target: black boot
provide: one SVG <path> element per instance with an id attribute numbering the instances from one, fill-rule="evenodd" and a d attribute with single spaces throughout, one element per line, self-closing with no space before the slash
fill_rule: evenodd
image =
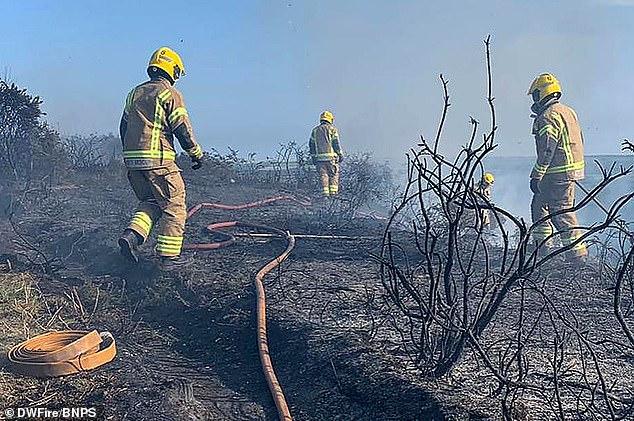
<path id="1" fill-rule="evenodd" d="M 141 242 L 139 235 L 130 229 L 126 229 L 121 236 L 118 241 L 118 246 L 119 244 L 121 254 L 128 260 L 135 263 L 138 263 L 138 248 Z"/>
<path id="2" fill-rule="evenodd" d="M 193 259 L 179 255 L 180 256 L 168 257 L 161 257 L 160 266 L 161 270 L 166 271 L 178 270 L 189 266 L 193 263 Z"/>

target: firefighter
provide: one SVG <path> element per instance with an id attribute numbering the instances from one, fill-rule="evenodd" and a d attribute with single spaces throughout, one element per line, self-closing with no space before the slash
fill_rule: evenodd
<path id="1" fill-rule="evenodd" d="M 485 172 L 482 177 L 477 187 L 476 191 L 481 194 L 490 202 L 492 195 L 492 187 L 495 180 L 493 174 L 489 172 Z M 481 223 L 483 228 L 490 228 L 490 214 L 488 209 L 480 209 Z"/>
<path id="2" fill-rule="evenodd" d="M 323 195 L 328 197 L 337 195 L 339 191 L 339 165 L 343 160 L 343 154 L 341 149 L 338 131 L 334 124 L 334 115 L 329 111 L 323 111 L 320 115 L 320 124 L 313 129 L 311 135 L 309 143 L 310 153 L 313 164 L 315 164 L 319 175 Z"/>
<path id="3" fill-rule="evenodd" d="M 545 73 L 535 78 L 528 91 L 534 102 L 531 108 L 534 114 L 533 133 L 536 143 L 537 159 L 530 175 L 530 188 L 533 193 L 531 211 L 533 223 L 548 215 L 574 206 L 575 196 L 575 182 L 584 179 L 584 155 L 583 136 L 575 110 L 559 102 L 562 95 L 561 85 L 553 74 Z M 569 211 L 558 215 L 553 215 L 550 220 L 537 226 L 534 232 L 534 240 L 542 255 L 551 252 L 552 242 L 549 238 L 556 228 L 563 246 L 570 246 L 581 236 L 575 212 Z M 586 244 L 579 242 L 566 254 L 569 259 L 575 261 L 585 261 L 587 254 Z"/>
<path id="4" fill-rule="evenodd" d="M 181 255 L 184 228 L 186 219 L 185 187 L 180 168 L 175 164 L 174 136 L 178 139 L 182 148 L 190 157 L 194 164 L 192 168 L 197 170 L 202 165 L 203 151 L 196 141 L 182 95 L 173 85 L 185 72 L 183 62 L 178 54 L 169 48 L 161 47 L 152 54 L 147 69 L 149 80 L 132 89 L 127 96 L 120 124 L 120 134 L 123 145 L 123 158 L 128 171 L 128 179 L 133 190 L 140 202 L 129 224 L 118 241 L 122 255 L 131 261 L 138 262 L 138 247 L 146 242 L 154 226 L 159 222 L 156 252 L 160 258 L 160 266 L 164 271 L 187 266 L 191 261 Z"/>

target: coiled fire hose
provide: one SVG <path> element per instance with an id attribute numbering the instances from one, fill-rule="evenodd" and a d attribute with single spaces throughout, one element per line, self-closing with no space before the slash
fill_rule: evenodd
<path id="1" fill-rule="evenodd" d="M 276 228 L 264 225 L 250 224 L 237 221 L 230 221 L 211 224 L 206 227 L 209 233 L 220 236 L 222 240 L 210 243 L 188 244 L 183 245 L 185 249 L 204 250 L 211 250 L 232 245 L 235 241 L 235 236 L 217 230 L 234 227 L 241 227 L 267 231 L 285 238 L 287 242 L 287 246 L 283 253 L 272 260 L 259 270 L 255 277 L 257 325 L 257 338 L 259 354 L 263 372 L 270 392 L 276 406 L 280 421 L 293 421 L 281 386 L 275 373 L 269 351 L 267 335 L 266 316 L 266 299 L 263 281 L 265 276 L 282 263 L 291 253 L 295 245 L 295 237 L 289 233 Z M 201 203 L 190 209 L 188 213 L 188 218 L 203 209 L 240 210 L 258 207 L 280 201 L 291 201 L 304 206 L 310 205 L 309 201 L 299 199 L 289 195 L 281 195 L 254 202 L 238 205 L 230 205 L 215 203 Z"/>
<path id="2" fill-rule="evenodd" d="M 112 361 L 116 355 L 116 347 L 114 337 L 108 332 L 100 332 L 94 331 L 58 331 L 46 333 L 27 340 L 13 347 L 8 353 L 8 359 L 13 369 L 21 374 L 38 377 L 54 377 L 68 375 L 90 370 Z"/>

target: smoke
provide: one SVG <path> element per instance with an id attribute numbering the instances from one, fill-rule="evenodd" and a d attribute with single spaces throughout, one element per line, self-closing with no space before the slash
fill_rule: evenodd
<path id="1" fill-rule="evenodd" d="M 534 162 L 534 141 L 531 133 L 530 100 L 525 93 L 533 78 L 544 71 L 556 73 L 564 88 L 564 102 L 576 109 L 585 134 L 587 154 L 618 154 L 620 140 L 631 132 L 630 114 L 633 104 L 634 82 L 623 64 L 625 51 L 630 51 L 626 26 L 632 12 L 592 1 L 546 2 L 465 1 L 429 2 L 386 2 L 369 6 L 361 1 L 339 2 L 325 1 L 306 9 L 311 21 L 304 21 L 302 27 L 312 47 L 305 57 L 304 70 L 310 89 L 308 103 L 314 114 L 324 107 L 333 109 L 346 147 L 374 151 L 376 156 L 388 158 L 402 178 L 406 150 L 416 146 L 419 135 L 433 139 L 442 107 L 442 89 L 437 74 L 442 73 L 450 82 L 451 105 L 441 147 L 446 156 L 452 157 L 469 136 L 469 116 L 475 117 L 486 131 L 490 126 L 489 110 L 486 103 L 486 73 L 483 39 L 490 33 L 492 37 L 493 84 L 498 124 L 496 139 L 499 145 L 486 164 L 495 173 L 494 202 L 530 222 L 530 192 L 527 179 Z M 604 191 L 600 199 L 607 204 L 631 188 L 631 176 Z M 597 205 L 591 204 L 578 215 L 582 224 L 591 224 L 606 217 Z M 598 181 L 598 171 L 589 156 L 585 185 L 592 186 Z M 634 216 L 630 205 L 624 211 L 624 218 Z M 616 155 L 609 160 L 630 160 Z"/>
<path id="2" fill-rule="evenodd" d="M 490 160 L 488 167 L 495 175 L 496 179 L 493 191 L 493 201 L 499 206 L 522 218 L 530 225 L 530 199 L 532 195 L 529 189 L 529 175 L 534 162 L 533 158 L 507 158 L 498 160 Z M 602 178 L 599 167 L 595 161 L 599 162 L 606 169 L 616 162 L 616 170 L 621 166 L 627 168 L 634 163 L 634 156 L 586 156 L 586 178 L 580 183 L 589 191 L 598 184 Z M 613 202 L 620 197 L 630 193 L 632 189 L 632 179 L 630 175 L 611 183 L 596 199 L 608 210 Z M 587 226 L 605 220 L 606 214 L 597 203 L 591 202 L 577 214 L 581 225 Z M 634 203 L 628 203 L 621 212 L 621 217 L 628 222 L 634 219 Z M 585 195 L 584 191 L 576 187 L 576 198 L 578 203 Z"/>
<path id="3" fill-rule="evenodd" d="M 323 107 L 331 107 L 335 112 L 346 142 L 354 148 L 374 150 L 378 156 L 397 158 L 416 143 L 418 136 L 433 137 L 442 102 L 439 72 L 448 79 L 452 105 L 443 148 L 451 155 L 468 136 L 468 120 L 471 115 L 484 124 L 489 120 L 485 99 L 484 37 L 492 35 L 494 86 L 499 123 L 498 138 L 501 147 L 494 153 L 500 156 L 529 156 L 533 154 L 529 100 L 525 92 L 535 75 L 545 71 L 554 72 L 562 81 L 565 91 L 565 101 L 577 109 L 589 139 L 588 153 L 617 153 L 619 139 L 630 127 L 623 112 L 603 107 L 615 94 L 631 109 L 632 101 L 618 88 L 631 89 L 623 82 L 632 78 L 619 72 L 619 81 L 614 75 L 617 56 L 612 47 L 620 44 L 628 37 L 618 28 L 622 19 L 614 18 L 614 9 L 581 2 L 489 2 L 393 2 L 373 3 L 369 8 L 366 2 L 324 2 L 305 7 L 311 19 L 302 26 L 312 47 L 305 57 L 305 70 L 309 85 L 308 102 L 313 114 Z"/>

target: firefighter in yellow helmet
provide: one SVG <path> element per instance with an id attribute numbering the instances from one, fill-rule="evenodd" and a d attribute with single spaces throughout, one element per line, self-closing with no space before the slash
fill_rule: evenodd
<path id="1" fill-rule="evenodd" d="M 339 190 L 339 163 L 343 161 L 343 153 L 340 144 L 338 131 L 334 124 L 334 116 L 331 112 L 326 110 L 319 115 L 320 123 L 312 130 L 309 142 L 310 153 L 313 164 L 315 164 L 319 175 L 323 196 L 334 196 L 338 194 Z"/>
<path id="2" fill-rule="evenodd" d="M 131 261 L 138 262 L 138 247 L 147 240 L 154 226 L 159 222 L 156 251 L 160 258 L 161 268 L 165 270 L 175 269 L 188 265 L 191 261 L 181 256 L 184 228 L 186 219 L 185 186 L 179 168 L 175 162 L 174 136 L 178 140 L 183 150 L 187 152 L 194 164 L 192 168 L 197 169 L 202 165 L 203 152 L 195 138 L 182 95 L 173 85 L 186 71 L 179 55 L 168 47 L 161 47 L 152 54 L 147 69 L 149 80 L 132 89 L 127 96 L 120 124 L 120 134 L 123 145 L 123 158 L 128 171 L 128 179 L 135 194 L 140 202 L 129 224 L 118 241 L 122 254 Z"/>
<path id="3" fill-rule="evenodd" d="M 578 118 L 574 110 L 560 102 L 562 91 L 559 81 L 552 74 L 544 73 L 535 78 L 528 91 L 533 100 L 532 108 L 534 120 L 532 132 L 535 137 L 537 156 L 536 162 L 530 175 L 530 189 L 534 193 L 531 205 L 531 212 L 533 222 L 556 212 L 573 207 L 575 199 L 575 182 L 584 179 L 584 152 L 583 137 Z M 549 238 L 556 228 L 563 246 L 570 246 L 581 236 L 575 212 L 570 211 L 557 215 L 553 215 L 550 221 L 539 225 L 534 232 L 534 240 L 537 246 L 541 246 L 540 253 L 544 254 L 551 251 L 552 242 Z M 586 244 L 579 242 L 568 252 L 567 257 L 574 261 L 585 261 L 587 254 Z"/>
<path id="4" fill-rule="evenodd" d="M 492 196 L 492 187 L 495 181 L 494 176 L 491 172 L 485 172 L 482 177 L 477 187 L 477 191 L 489 201 L 491 200 Z M 481 224 L 483 228 L 490 228 L 490 214 L 488 209 L 480 209 L 480 216 Z"/>

